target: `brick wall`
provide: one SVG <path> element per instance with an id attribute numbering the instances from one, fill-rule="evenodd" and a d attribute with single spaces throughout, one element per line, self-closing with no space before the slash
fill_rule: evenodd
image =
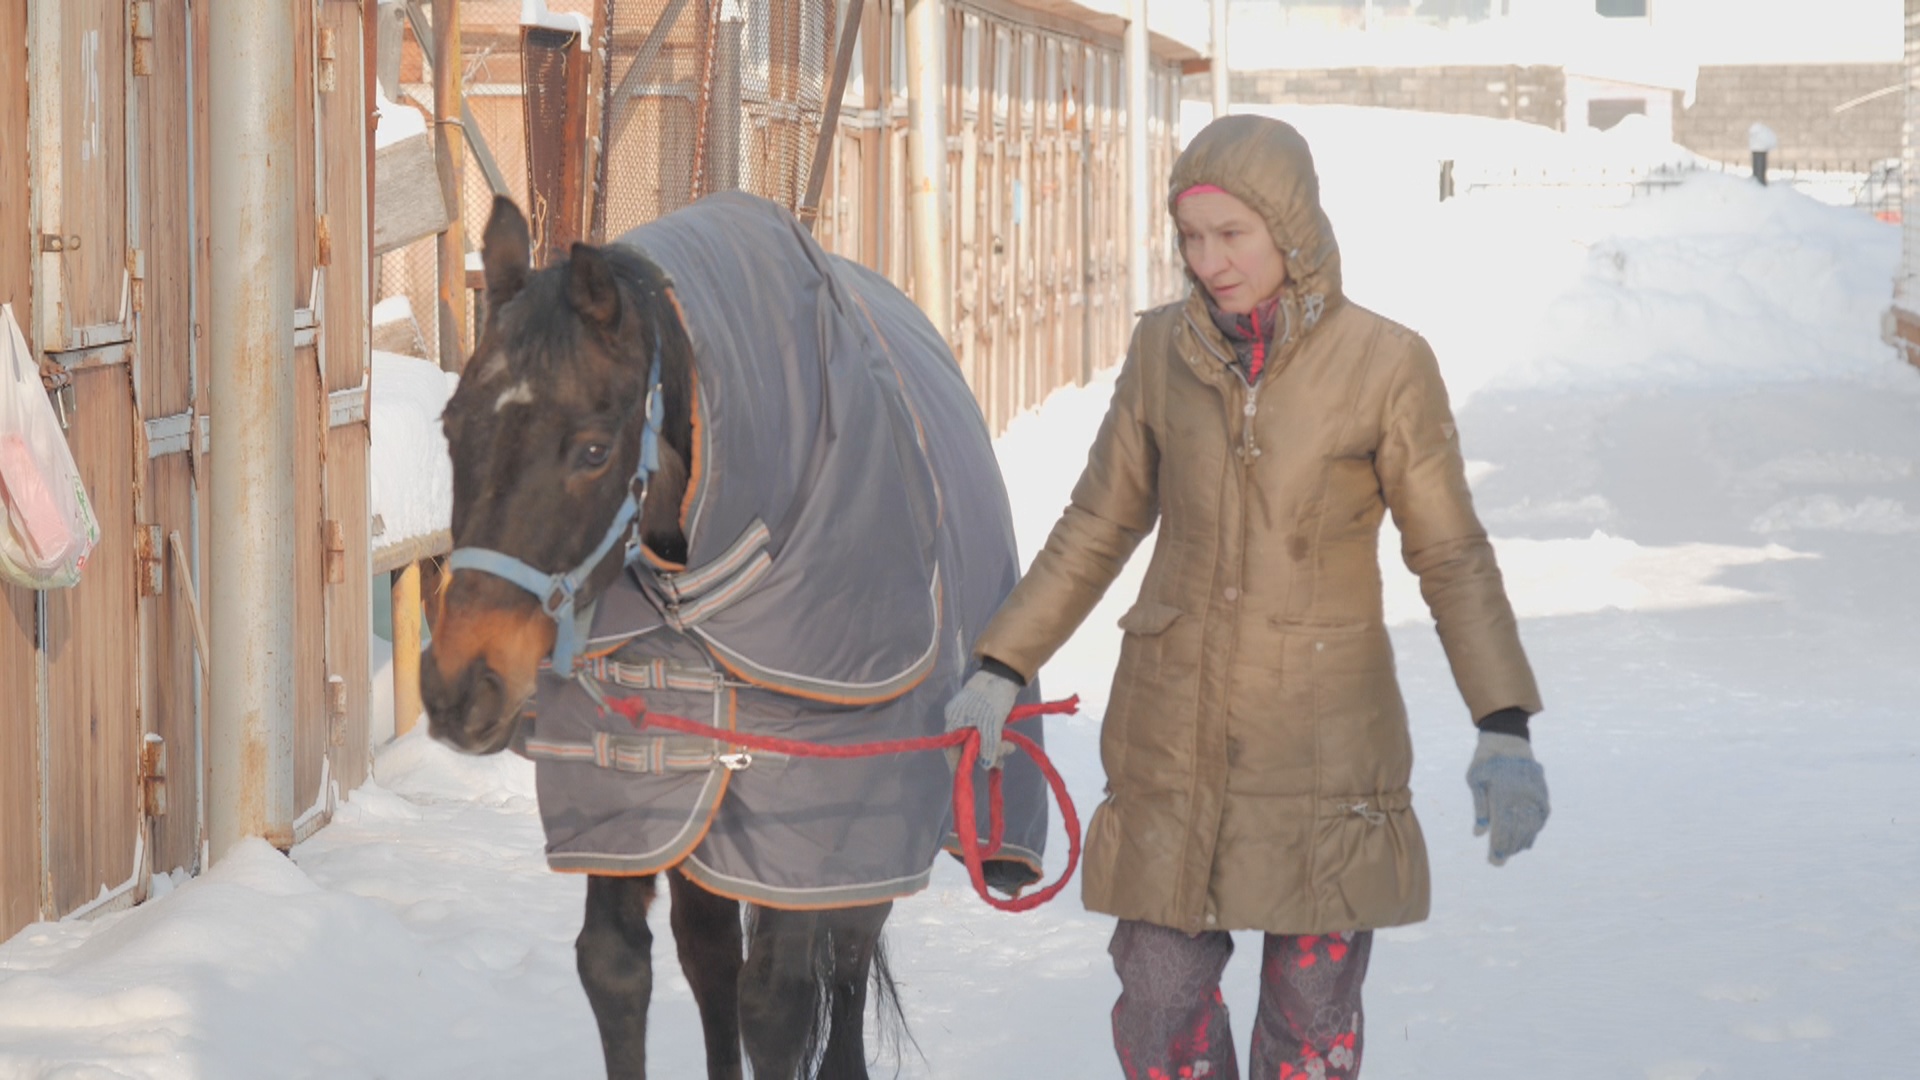
<path id="1" fill-rule="evenodd" d="M 1231 73 L 1233 101 L 1260 104 L 1344 104 L 1519 119 L 1559 129 L 1564 120 L 1565 78 L 1559 67 L 1449 66 L 1440 67 L 1241 71 Z M 1208 75 L 1189 76 L 1184 95 L 1205 100 L 1209 92 Z"/>
<path id="2" fill-rule="evenodd" d="M 1736 163 L 1748 160 L 1747 130 L 1755 120 L 1766 123 L 1779 137 L 1780 146 L 1772 158 L 1781 167 L 1833 165 L 1863 167 L 1877 160 L 1900 157 L 1904 98 L 1894 92 L 1834 115 L 1833 107 L 1904 81 L 1901 64 L 1844 64 L 1760 65 L 1702 67 L 1694 106 L 1675 110 L 1675 141 L 1701 155 Z"/>

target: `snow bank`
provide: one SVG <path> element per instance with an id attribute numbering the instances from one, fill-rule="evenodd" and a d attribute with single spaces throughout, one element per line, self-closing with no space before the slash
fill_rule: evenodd
<path id="1" fill-rule="evenodd" d="M 427 535 L 449 528 L 452 496 L 451 461 L 438 418 L 457 383 L 457 376 L 428 361 L 377 351 L 372 354 L 370 433 L 371 510 L 380 525 L 373 539 L 375 549 L 404 540 Z"/>
<path id="2" fill-rule="evenodd" d="M 1785 188 L 1765 188 L 1733 176 L 1696 175 L 1671 192 L 1638 200 L 1619 215 L 1611 231 L 1589 246 L 1579 280 L 1544 311 L 1533 358 L 1502 380 L 1503 384 L 1660 387 L 1773 383 L 1813 378 L 1908 379 L 1912 374 L 1880 339 L 1879 318 L 1891 301 L 1891 281 L 1899 263 L 1899 229 L 1856 210 L 1826 206 Z"/>

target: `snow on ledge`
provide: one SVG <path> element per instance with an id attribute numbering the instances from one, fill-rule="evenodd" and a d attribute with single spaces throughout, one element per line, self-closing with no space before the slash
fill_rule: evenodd
<path id="1" fill-rule="evenodd" d="M 375 135 L 376 151 L 411 137 L 425 135 L 428 129 L 426 115 L 415 106 L 393 102 L 376 86 L 376 111 L 377 119 Z"/>
<path id="2" fill-rule="evenodd" d="M 429 361 L 375 350 L 372 354 L 372 392 L 369 409 L 371 436 L 371 512 L 380 519 L 381 531 L 372 538 L 376 549 L 448 529 L 452 503 L 451 463 L 439 417 L 458 379 Z"/>
<path id="3" fill-rule="evenodd" d="M 549 10 L 544 0 L 522 0 L 520 25 L 531 26 L 572 32 L 576 34 L 578 47 L 584 50 L 591 32 L 591 25 L 586 16 L 576 13 L 557 13 Z"/>

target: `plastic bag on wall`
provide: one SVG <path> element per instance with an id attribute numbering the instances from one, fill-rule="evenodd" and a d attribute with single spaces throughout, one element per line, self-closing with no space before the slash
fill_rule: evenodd
<path id="1" fill-rule="evenodd" d="M 98 525 L 89 498 L 33 358 L 9 304 L 0 304 L 0 507 L 0 577 L 36 590 L 77 585 L 82 570 L 99 537 Z"/>

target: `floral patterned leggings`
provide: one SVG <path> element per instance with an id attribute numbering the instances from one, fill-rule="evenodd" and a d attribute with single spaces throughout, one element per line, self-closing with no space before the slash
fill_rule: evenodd
<path id="1" fill-rule="evenodd" d="M 1109 948 L 1123 989 L 1112 1015 L 1114 1039 L 1126 1080 L 1239 1080 L 1239 1071 L 1227 1010 L 1218 987 L 1234 946 L 1227 932 L 1187 933 L 1138 921 L 1121 920 Z M 1369 961 L 1371 931 L 1319 935 L 1265 935 L 1259 1004 L 1252 1043 L 1250 1080 L 1357 1080 L 1364 1040 L 1361 990 Z"/>

